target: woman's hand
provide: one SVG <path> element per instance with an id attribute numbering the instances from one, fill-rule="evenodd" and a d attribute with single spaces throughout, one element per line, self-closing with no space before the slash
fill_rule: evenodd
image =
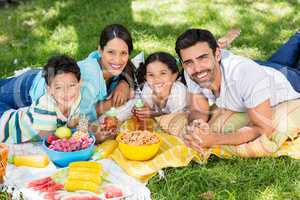
<path id="1" fill-rule="evenodd" d="M 111 139 L 115 139 L 115 138 L 117 134 L 117 128 L 114 128 L 108 129 L 105 124 L 104 124 L 97 125 L 93 125 L 90 130 L 92 132 L 93 132 L 96 139 L 96 144 L 104 142 L 106 140 Z"/>
<path id="2" fill-rule="evenodd" d="M 127 82 L 123 80 L 121 80 L 115 89 L 112 93 L 112 104 L 114 107 L 118 107 L 122 105 L 127 102 L 130 98 L 130 88 Z"/>

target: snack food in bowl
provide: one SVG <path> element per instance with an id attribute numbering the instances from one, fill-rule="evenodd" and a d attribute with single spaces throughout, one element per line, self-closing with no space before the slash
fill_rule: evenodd
<path id="1" fill-rule="evenodd" d="M 95 140 L 95 139 L 94 135 L 90 134 L 87 136 L 80 138 L 80 139 L 73 137 L 74 133 L 70 139 L 63 138 L 65 139 L 60 139 L 56 137 L 54 136 L 56 135 L 49 135 L 43 139 L 43 147 L 46 152 L 51 160 L 57 165 L 61 167 L 67 167 L 70 162 L 87 160 L 92 156 Z"/>
<path id="2" fill-rule="evenodd" d="M 155 156 L 157 153 L 160 147 L 161 141 L 159 134 L 145 130 L 137 130 L 139 131 L 134 131 L 122 133 L 119 134 L 117 138 L 118 144 L 120 150 L 124 156 L 125 157 L 130 160 L 143 161 L 148 160 Z"/>

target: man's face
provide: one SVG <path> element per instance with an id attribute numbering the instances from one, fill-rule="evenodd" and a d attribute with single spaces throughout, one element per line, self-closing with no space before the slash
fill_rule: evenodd
<path id="1" fill-rule="evenodd" d="M 193 46 L 180 50 L 181 60 L 182 58 L 182 65 L 191 78 L 193 80 L 197 83 L 202 87 L 209 88 L 214 81 L 216 76 L 216 68 L 219 67 L 220 55 L 220 51 L 218 47 L 213 55 L 213 51 L 209 46 L 207 42 L 198 42 Z"/>

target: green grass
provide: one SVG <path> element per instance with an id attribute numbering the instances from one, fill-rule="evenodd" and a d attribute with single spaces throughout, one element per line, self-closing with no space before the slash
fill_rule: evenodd
<path id="1" fill-rule="evenodd" d="M 238 0 L 217 0 L 213 1 L 195 0 L 134 1 L 124 0 L 76 0 L 70 1 L 50 0 L 25 0 L 19 6 L 0 8 L 0 77 L 5 77 L 13 74 L 14 70 L 29 66 L 42 66 L 50 56 L 59 53 L 65 53 L 74 57 L 78 60 L 85 58 L 91 51 L 97 48 L 99 34 L 103 27 L 111 23 L 120 23 L 126 26 L 132 32 L 135 49 L 132 56 L 143 50 L 147 54 L 159 50 L 168 51 L 175 55 L 174 44 L 177 36 L 186 29 L 192 27 L 202 27 L 210 30 L 218 37 L 223 35 L 230 27 L 238 27 L 242 28 L 242 34 L 233 44 L 231 51 L 256 59 L 263 59 L 267 58 L 300 27 L 300 3 L 296 0 L 283 1 L 277 0 L 246 1 Z M 165 170 L 166 178 L 160 180 L 157 175 L 149 182 L 148 186 L 151 190 L 153 199 L 161 200 L 168 199 L 249 199 L 262 200 L 285 199 L 300 199 L 300 162 L 287 158 L 240 159 L 228 160 L 221 160 L 213 157 L 206 166 L 193 163 L 184 168 Z"/>

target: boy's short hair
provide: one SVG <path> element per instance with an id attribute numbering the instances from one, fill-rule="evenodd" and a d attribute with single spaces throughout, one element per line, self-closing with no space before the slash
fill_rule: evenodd
<path id="1" fill-rule="evenodd" d="M 176 42 L 175 49 L 175 50 L 177 54 L 180 58 L 181 60 L 180 50 L 188 48 L 195 45 L 196 43 L 201 42 L 206 42 L 212 50 L 214 54 L 215 53 L 217 48 L 218 48 L 218 44 L 215 38 L 211 32 L 207 30 L 203 29 L 188 29 L 178 37 Z"/>
<path id="2" fill-rule="evenodd" d="M 51 85 L 51 81 L 56 75 L 66 73 L 70 73 L 74 74 L 78 81 L 80 81 L 80 77 L 81 75 L 79 66 L 78 66 L 76 61 L 72 58 L 68 56 L 64 55 L 57 55 L 59 56 L 54 56 L 49 59 L 47 63 L 43 68 L 43 76 L 45 79 L 47 85 Z"/>

